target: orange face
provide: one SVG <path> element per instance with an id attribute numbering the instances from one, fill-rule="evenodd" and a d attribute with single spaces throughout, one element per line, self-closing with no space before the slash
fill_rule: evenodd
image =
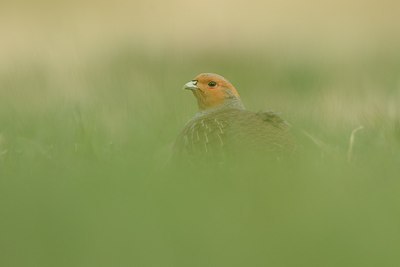
<path id="1" fill-rule="evenodd" d="M 184 89 L 192 90 L 193 93 L 197 100 L 200 110 L 205 110 L 210 108 L 214 108 L 225 104 L 232 100 L 236 100 L 240 99 L 238 93 L 232 84 L 227 80 L 223 77 L 217 74 L 207 73 L 202 73 L 197 76 L 191 81 L 184 85 Z"/>

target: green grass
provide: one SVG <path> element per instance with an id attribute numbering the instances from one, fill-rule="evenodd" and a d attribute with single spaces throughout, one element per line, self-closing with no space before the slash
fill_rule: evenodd
<path id="1" fill-rule="evenodd" d="M 332 60 L 315 57 L 286 58 L 279 54 L 210 51 L 194 54 L 172 51 L 159 52 L 155 55 L 144 49 L 121 47 L 97 57 L 82 57 L 78 63 L 51 65 L 45 59 L 10 65 L 0 75 L 0 266 L 397 266 L 400 262 L 398 251 L 400 239 L 398 205 L 399 201 L 400 125 L 398 104 L 400 99 L 400 55 L 387 54 L 354 60 Z M 300 155 L 285 162 L 273 163 L 264 162 L 262 158 L 243 159 L 237 164 L 220 168 L 181 166 L 174 168 L 164 167 L 168 158 L 170 145 L 184 124 L 196 111 L 195 101 L 192 95 L 180 89 L 183 84 L 197 74 L 205 71 L 223 74 L 237 87 L 247 108 L 255 111 L 266 109 L 281 111 L 299 137 Z M 355 135 L 352 163 L 346 160 L 351 131 L 361 125 L 365 127 Z M 300 133 L 304 130 L 323 143 L 323 147 L 317 147 Z"/>

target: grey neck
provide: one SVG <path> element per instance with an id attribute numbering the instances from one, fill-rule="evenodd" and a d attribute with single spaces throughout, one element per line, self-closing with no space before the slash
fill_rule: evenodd
<path id="1" fill-rule="evenodd" d="M 201 110 L 196 113 L 195 117 L 197 117 L 207 115 L 214 112 L 221 111 L 227 109 L 235 109 L 244 110 L 245 108 L 241 100 L 237 98 L 233 99 L 229 99 L 229 101 L 225 101 L 225 103 L 219 106 L 205 110 Z"/>

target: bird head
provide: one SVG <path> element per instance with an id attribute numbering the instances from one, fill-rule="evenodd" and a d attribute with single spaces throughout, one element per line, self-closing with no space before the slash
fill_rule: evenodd
<path id="1" fill-rule="evenodd" d="M 208 73 L 203 73 L 198 75 L 192 80 L 184 85 L 184 89 L 191 90 L 196 98 L 198 103 L 199 108 L 201 111 L 205 111 L 211 109 L 227 106 L 235 106 L 243 108 L 239 95 L 237 91 L 233 85 L 226 79 L 218 74 Z"/>

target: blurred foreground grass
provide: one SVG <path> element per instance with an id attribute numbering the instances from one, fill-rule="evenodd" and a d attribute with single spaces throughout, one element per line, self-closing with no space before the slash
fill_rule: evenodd
<path id="1" fill-rule="evenodd" d="M 121 47 L 101 56 L 79 58 L 74 64 L 50 63 L 43 59 L 15 63 L 2 69 L 0 76 L 0 266 L 398 266 L 400 241 L 399 189 L 400 139 L 399 103 L 400 99 L 400 54 L 374 54 L 354 60 L 301 57 L 289 58 L 282 55 L 212 51 L 195 54 L 166 51 L 156 53 L 129 47 Z M 325 143 L 324 148 L 315 150 L 307 139 L 299 139 L 303 154 L 287 162 L 265 163 L 262 158 L 243 159 L 236 165 L 217 169 L 182 166 L 175 169 L 165 168 L 171 143 L 184 124 L 196 111 L 195 101 L 191 94 L 179 90 L 184 83 L 200 72 L 217 72 L 228 78 L 238 89 L 248 110 L 270 109 L 281 112 L 297 132 L 304 130 Z M 346 159 L 351 131 L 361 125 L 365 128 L 356 134 L 353 161 L 349 164 Z"/>

